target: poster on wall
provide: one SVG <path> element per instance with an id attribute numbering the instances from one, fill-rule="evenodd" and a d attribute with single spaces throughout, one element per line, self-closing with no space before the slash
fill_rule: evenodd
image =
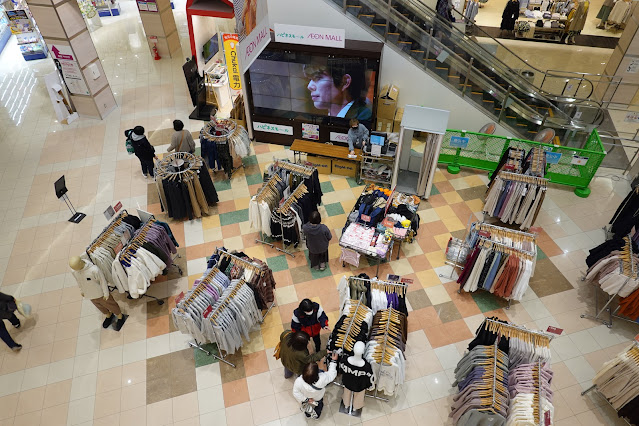
<path id="1" fill-rule="evenodd" d="M 224 54 L 225 54 L 227 69 L 230 85 L 233 90 L 242 90 L 240 68 L 237 53 L 237 46 L 239 42 L 239 34 L 223 33 L 222 35 Z"/>
<path id="2" fill-rule="evenodd" d="M 302 123 L 302 138 L 306 139 L 315 140 L 319 140 L 319 125 L 306 123 Z"/>
<path id="3" fill-rule="evenodd" d="M 66 45 L 55 45 L 51 44 L 51 50 L 54 58 L 54 62 L 60 71 L 69 90 L 73 94 L 88 95 L 90 94 L 87 86 L 85 82 L 79 65 L 75 59 L 71 47 Z"/>
<path id="4" fill-rule="evenodd" d="M 312 27 L 274 23 L 275 41 L 278 42 L 309 45 L 339 48 L 345 48 L 345 30 L 341 29 Z"/>
<path id="5" fill-rule="evenodd" d="M 240 59 L 242 71 L 246 71 L 270 41 L 270 32 L 267 13 L 267 0 L 235 0 L 233 4 L 236 23 L 236 27 L 238 30 Z"/>
<path id="6" fill-rule="evenodd" d="M 253 121 L 253 129 L 256 131 L 260 131 L 265 132 L 282 134 L 287 135 L 293 135 L 293 127 L 291 126 L 281 125 L 269 123 L 265 123 Z"/>
<path id="7" fill-rule="evenodd" d="M 149 12 L 158 12 L 158 8 L 157 5 L 156 0 L 147 0 L 147 8 Z"/>
<path id="8" fill-rule="evenodd" d="M 32 26 L 28 16 L 25 10 L 7 10 L 6 13 L 9 20 L 9 27 L 12 34 L 17 34 L 26 33 L 32 31 Z"/>

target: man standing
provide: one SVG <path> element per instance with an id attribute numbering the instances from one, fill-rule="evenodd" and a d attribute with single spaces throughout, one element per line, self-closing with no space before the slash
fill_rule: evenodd
<path id="1" fill-rule="evenodd" d="M 195 143 L 191 134 L 188 130 L 184 130 L 184 123 L 180 120 L 174 120 L 173 125 L 175 132 L 172 136 L 170 145 L 166 152 L 176 151 L 174 152 L 187 152 L 193 154 L 195 151 Z"/>

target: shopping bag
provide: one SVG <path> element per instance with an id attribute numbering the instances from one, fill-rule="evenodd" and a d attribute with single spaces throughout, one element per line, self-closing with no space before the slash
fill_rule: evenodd
<path id="1" fill-rule="evenodd" d="M 24 318 L 28 318 L 31 317 L 32 312 L 32 308 L 30 304 L 23 302 L 16 298 L 16 302 L 17 310 Z"/>

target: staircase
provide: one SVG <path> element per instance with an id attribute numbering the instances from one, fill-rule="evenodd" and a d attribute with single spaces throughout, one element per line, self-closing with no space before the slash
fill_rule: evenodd
<path id="1" fill-rule="evenodd" d="M 557 137 L 554 141 L 571 146 L 580 146 L 594 128 L 603 121 L 605 113 L 596 102 L 566 98 L 543 92 L 521 74 L 521 70 L 513 70 L 457 27 L 441 19 L 439 15 L 418 0 L 324 0 L 354 20 L 369 28 L 371 32 L 429 74 L 480 108 L 491 120 L 499 123 L 523 139 L 533 139 L 538 131 L 545 128 L 554 128 Z M 524 69 L 530 68 L 523 60 L 517 57 Z"/>

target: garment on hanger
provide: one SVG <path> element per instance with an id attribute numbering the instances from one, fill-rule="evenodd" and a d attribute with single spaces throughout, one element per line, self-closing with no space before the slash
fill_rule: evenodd
<path id="1" fill-rule="evenodd" d="M 397 387 L 404 383 L 405 377 L 405 358 L 404 351 L 407 334 L 407 320 L 405 315 L 392 309 L 388 309 L 375 314 L 371 328 L 370 339 L 367 343 L 364 358 L 370 363 L 375 375 L 375 389 L 389 395 L 395 394 Z"/>
<path id="2" fill-rule="evenodd" d="M 628 420 L 630 424 L 639 424 L 639 350 L 635 342 L 610 361 L 606 362 L 593 379 L 593 384 L 596 385 L 597 389 L 608 401 L 618 413 L 619 417 L 624 417 Z"/>
<path id="3" fill-rule="evenodd" d="M 617 0 L 607 18 L 607 22 L 618 25 L 624 24 L 627 20 L 630 14 L 632 2 L 630 1 L 627 2 L 622 0 Z"/>
<path id="4" fill-rule="evenodd" d="M 478 13 L 479 5 L 479 1 L 473 0 L 469 0 L 465 10 L 464 14 L 468 19 L 469 20 L 473 21 Z"/>
<path id="5" fill-rule="evenodd" d="M 546 179 L 527 180 L 533 178 L 522 175 L 510 174 L 500 172 L 498 177 L 492 182 L 487 194 L 483 211 L 490 216 L 499 218 L 504 223 L 513 224 L 519 224 L 521 229 L 525 230 L 530 228 L 533 224 L 542 206 L 546 191 Z"/>

